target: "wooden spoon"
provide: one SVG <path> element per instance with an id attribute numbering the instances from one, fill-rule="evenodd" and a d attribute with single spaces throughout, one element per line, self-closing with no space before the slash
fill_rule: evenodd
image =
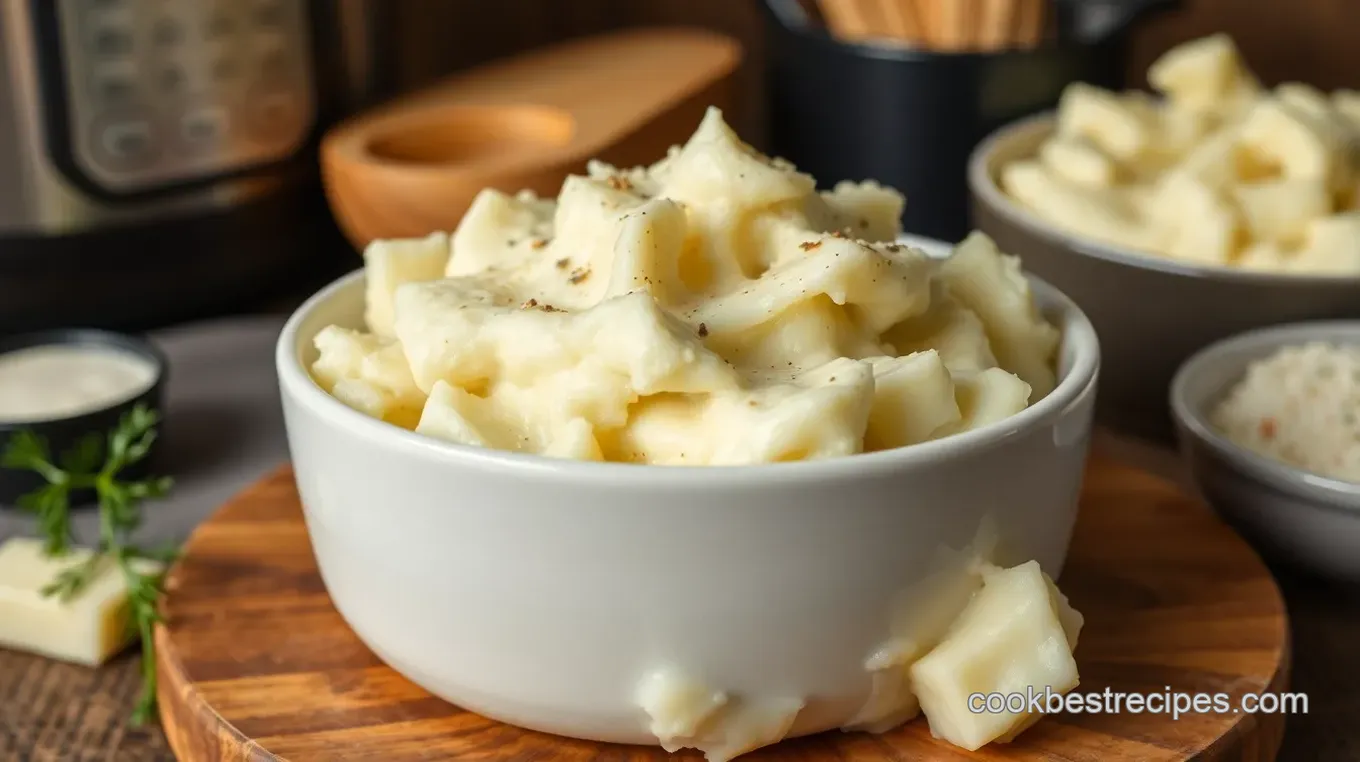
<path id="1" fill-rule="evenodd" d="M 683 142 L 695 130 L 707 106 L 731 107 L 733 77 L 743 54 L 735 40 L 701 30 L 645 28 L 578 40 L 473 69 L 336 126 L 325 137 L 320 154 L 326 194 L 339 225 L 357 248 L 375 239 L 418 236 L 455 228 L 474 197 L 486 187 L 511 193 L 525 188 L 552 197 L 568 174 L 582 172 L 587 161 L 596 158 L 624 167 L 650 163 L 662 158 L 670 146 Z"/>

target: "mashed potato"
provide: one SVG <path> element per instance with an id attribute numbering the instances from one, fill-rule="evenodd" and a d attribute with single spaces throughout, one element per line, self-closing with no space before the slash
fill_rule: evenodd
<path id="1" fill-rule="evenodd" d="M 1020 411 L 1053 389 L 1058 331 L 1038 314 L 1017 260 L 1000 254 L 990 240 L 976 233 L 944 261 L 895 242 L 904 199 L 895 191 L 868 182 L 817 192 L 813 178 L 751 149 L 711 110 L 690 141 L 650 168 L 621 169 L 593 162 L 585 176 L 568 177 L 556 201 L 486 190 L 478 197 L 453 235 L 373 243 L 367 251 L 367 331 L 331 326 L 317 335 L 313 378 L 339 400 L 378 419 L 459 444 L 577 459 L 676 465 L 746 464 L 831 457 L 910 445 L 993 423 Z"/>
<path id="2" fill-rule="evenodd" d="M 1005 192 L 1036 215 L 1075 234 L 1191 263 L 1306 275 L 1360 276 L 1360 93 L 1343 90 L 1327 94 L 1307 85 L 1289 82 L 1267 91 L 1247 68 L 1229 36 L 1217 34 L 1173 48 L 1150 66 L 1148 79 L 1164 98 L 1155 101 L 1143 92 L 1114 93 L 1080 83 L 1068 87 L 1059 104 L 1054 132 L 1033 156 L 1002 166 L 997 179 Z"/>

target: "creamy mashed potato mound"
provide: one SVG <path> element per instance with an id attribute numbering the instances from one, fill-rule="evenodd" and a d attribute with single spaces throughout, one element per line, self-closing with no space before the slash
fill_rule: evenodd
<path id="1" fill-rule="evenodd" d="M 317 334 L 313 376 L 322 387 L 349 406 L 398 426 L 460 444 L 575 459 L 670 465 L 733 465 L 823 458 L 907 446 L 985 425 L 1017 413 L 1053 389 L 1058 331 L 1039 315 L 1017 259 L 1001 254 L 989 239 L 976 232 L 943 261 L 896 242 L 903 196 L 873 183 L 846 183 L 818 193 L 813 178 L 744 144 L 713 108 L 688 142 L 651 167 L 623 169 L 592 162 L 585 176 L 569 176 L 556 200 L 485 190 L 451 236 L 373 243 L 366 251 L 366 331 L 332 325 Z"/>
<path id="2" fill-rule="evenodd" d="M 1306 84 L 1288 82 L 1271 89 L 1263 88 L 1226 34 L 1216 34 L 1175 47 L 1150 66 L 1147 79 L 1163 98 L 1155 100 L 1143 92 L 1116 93 L 1079 83 L 1068 86 L 1058 106 L 1055 129 L 1032 156 L 1002 166 L 997 179 L 1003 190 L 1032 213 L 1072 233 L 1190 263 L 1305 275 L 1360 276 L 1360 91 L 1340 90 L 1328 94 Z"/>

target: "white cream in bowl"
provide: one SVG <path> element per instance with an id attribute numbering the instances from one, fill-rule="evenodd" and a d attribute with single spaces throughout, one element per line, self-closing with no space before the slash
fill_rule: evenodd
<path id="1" fill-rule="evenodd" d="M 28 347 L 0 353 L 0 422 L 16 423 L 37 422 L 77 416 L 128 400 L 150 388 L 160 373 L 155 364 L 137 354 L 114 347 L 75 343 L 62 343 Z"/>

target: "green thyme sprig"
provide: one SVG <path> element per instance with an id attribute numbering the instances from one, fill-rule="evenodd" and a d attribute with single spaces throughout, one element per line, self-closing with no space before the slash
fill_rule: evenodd
<path id="1" fill-rule="evenodd" d="M 131 722 L 143 725 L 156 717 L 156 664 L 152 634 L 155 623 L 161 620 L 158 604 L 163 591 L 164 566 L 154 571 L 143 561 L 156 561 L 163 565 L 175 560 L 175 549 L 144 550 L 131 542 L 131 536 L 142 523 L 142 501 L 164 496 L 173 484 L 171 478 L 163 477 L 129 481 L 118 478 L 124 470 L 146 458 L 157 435 L 160 414 L 140 404 L 123 416 L 112 432 L 95 432 L 83 437 L 75 447 L 54 460 L 44 439 L 29 430 L 15 433 L 0 458 L 0 467 L 35 472 L 47 483 L 20 498 L 18 506 L 35 514 L 46 554 L 55 557 L 65 556 L 72 548 L 70 497 L 74 491 L 94 489 L 98 501 L 99 537 L 95 552 L 86 560 L 65 569 L 42 590 L 42 595 L 68 601 L 79 595 L 107 564 L 116 564 L 128 588 L 130 623 L 141 640 L 143 685 Z"/>

